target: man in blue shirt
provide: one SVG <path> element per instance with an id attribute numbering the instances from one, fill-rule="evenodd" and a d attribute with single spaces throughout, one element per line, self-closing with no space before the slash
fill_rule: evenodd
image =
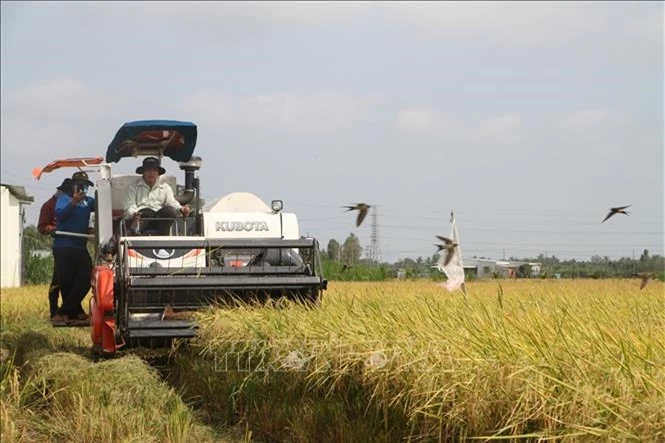
<path id="1" fill-rule="evenodd" d="M 70 185 L 71 179 L 67 177 L 57 189 L 56 193 L 42 205 L 37 228 L 40 234 L 53 236 L 57 228 L 57 223 L 55 209 L 56 202 L 61 195 L 66 192 Z M 58 299 L 60 295 L 60 285 L 57 279 L 57 273 L 54 265 L 52 273 L 52 279 L 48 293 L 50 316 L 52 319 L 57 314 L 58 304 Z"/>
<path id="2" fill-rule="evenodd" d="M 84 325 L 89 323 L 89 317 L 84 311 L 81 305 L 90 288 L 90 283 L 92 268 L 92 261 L 87 248 L 87 238 L 57 234 L 54 239 L 53 248 L 55 267 L 61 287 L 63 303 L 52 322 L 55 325 Z M 57 199 L 55 207 L 57 231 L 88 235 L 89 231 L 89 225 L 91 212 L 95 211 L 95 199 L 86 195 L 89 186 L 94 186 L 85 172 L 75 172 L 72 177 L 72 185 L 69 192 L 63 194 Z"/>

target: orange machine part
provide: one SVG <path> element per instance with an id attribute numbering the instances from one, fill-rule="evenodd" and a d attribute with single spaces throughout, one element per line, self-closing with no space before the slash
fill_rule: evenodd
<path id="1" fill-rule="evenodd" d="M 84 157 L 80 158 L 71 158 L 55 160 L 42 168 L 37 167 L 32 169 L 32 174 L 35 179 L 39 181 L 43 173 L 51 172 L 62 167 L 82 167 L 101 164 L 104 160 L 104 157 Z"/>
<path id="2" fill-rule="evenodd" d="M 100 345 L 104 353 L 114 353 L 123 345 L 116 345 L 115 336 L 115 321 L 112 316 L 112 313 L 105 313 L 97 303 L 97 299 L 93 297 L 90 301 L 90 312 L 92 317 L 91 334 L 92 341 L 94 345 Z"/>
<path id="3" fill-rule="evenodd" d="M 116 346 L 115 335 L 115 322 L 113 318 L 105 318 L 102 324 L 102 346 L 103 352 L 110 353 L 114 353 L 122 346 Z"/>
<path id="4" fill-rule="evenodd" d="M 97 304 L 102 311 L 113 311 L 113 300 L 114 296 L 113 289 L 113 282 L 114 278 L 113 271 L 109 268 L 105 266 L 96 266 L 93 270 L 93 276 L 92 281 L 93 293 L 97 301 Z"/>
<path id="5" fill-rule="evenodd" d="M 97 304 L 96 299 L 94 297 L 90 299 L 90 314 L 92 318 L 91 329 L 91 335 L 92 341 L 94 345 L 102 345 L 102 332 L 103 312 L 99 308 Z"/>
<path id="6" fill-rule="evenodd" d="M 114 289 L 113 284 L 114 278 L 113 271 L 109 268 L 105 266 L 97 266 L 93 269 L 91 282 L 94 296 L 90 302 L 90 310 L 92 318 L 91 334 L 92 340 L 95 345 L 101 345 L 103 352 L 108 353 L 114 353 L 120 346 L 116 346 L 115 335 L 115 321 L 113 315 Z"/>

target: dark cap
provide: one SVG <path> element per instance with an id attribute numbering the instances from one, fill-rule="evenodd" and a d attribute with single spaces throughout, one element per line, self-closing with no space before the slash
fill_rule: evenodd
<path id="1" fill-rule="evenodd" d="M 146 168 L 153 168 L 158 169 L 159 175 L 163 175 L 165 172 L 165 168 L 161 167 L 159 159 L 155 157 L 146 157 L 143 161 L 143 165 L 136 169 L 136 174 L 142 174 Z"/>
<path id="2" fill-rule="evenodd" d="M 69 178 L 65 178 L 60 186 L 56 188 L 58 190 L 64 192 L 68 192 L 68 191 L 72 184 L 72 180 Z"/>
<path id="3" fill-rule="evenodd" d="M 74 181 L 84 182 L 90 186 L 94 186 L 94 185 L 88 178 L 88 176 L 86 172 L 80 171 L 79 172 L 75 172 L 72 176 L 71 180 Z"/>

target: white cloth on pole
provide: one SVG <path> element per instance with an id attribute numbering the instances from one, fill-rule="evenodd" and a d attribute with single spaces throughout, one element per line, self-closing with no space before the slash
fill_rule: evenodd
<path id="1" fill-rule="evenodd" d="M 462 252 L 460 244 L 460 240 L 455 219 L 453 215 L 452 221 L 450 237 L 457 246 L 453 251 L 453 255 L 449 263 L 444 266 L 444 264 L 447 254 L 447 252 L 442 255 L 437 262 L 437 266 L 447 277 L 447 282 L 445 282 L 444 287 L 451 292 L 461 288 L 465 282 L 465 278 L 463 264 Z"/>

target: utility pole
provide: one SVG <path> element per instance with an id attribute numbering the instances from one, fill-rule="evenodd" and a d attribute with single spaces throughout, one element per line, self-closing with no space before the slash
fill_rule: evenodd
<path id="1" fill-rule="evenodd" d="M 378 217 L 377 212 L 378 206 L 372 205 L 372 211 L 371 242 L 369 248 L 368 254 L 368 258 L 370 261 L 378 264 L 381 260 L 381 256 L 378 235 Z"/>

